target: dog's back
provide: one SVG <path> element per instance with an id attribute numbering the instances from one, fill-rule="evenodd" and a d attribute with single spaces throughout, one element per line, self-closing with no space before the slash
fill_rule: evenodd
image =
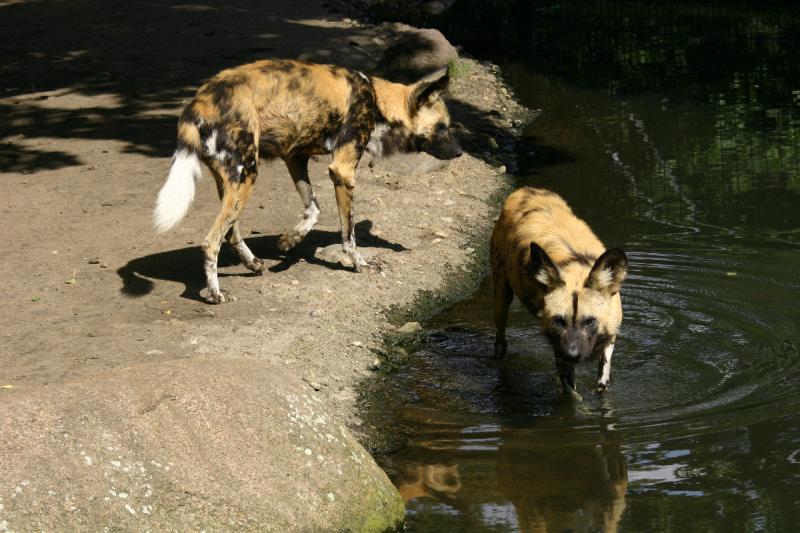
<path id="1" fill-rule="evenodd" d="M 184 109 L 179 126 L 179 139 L 199 148 L 205 144 L 208 152 L 208 139 L 213 135 L 221 150 L 226 148 L 220 141 L 241 138 L 239 128 L 256 136 L 254 144 L 260 147 L 261 157 L 289 157 L 299 154 L 310 155 L 328 153 L 348 121 L 353 119 L 370 120 L 366 117 L 353 117 L 355 111 L 375 116 L 375 97 L 368 80 L 358 73 L 342 67 L 302 63 L 288 60 L 263 60 L 220 72 L 199 89 L 195 99 Z M 352 105 L 359 100 L 363 103 L 360 107 Z"/>
<path id="2" fill-rule="evenodd" d="M 227 187 L 226 182 L 255 181 L 259 158 L 280 157 L 287 161 L 331 152 L 334 148 L 355 142 L 362 147 L 366 145 L 376 117 L 377 107 L 374 90 L 368 78 L 357 72 L 338 66 L 310 64 L 286 60 L 263 60 L 219 72 L 200 88 L 195 97 L 183 110 L 178 122 L 177 147 L 168 179 L 157 199 L 154 221 L 158 231 L 165 231 L 175 226 L 185 215 L 194 197 L 195 183 L 201 174 L 200 161 L 209 166 L 217 179 L 220 190 Z"/>
<path id="3" fill-rule="evenodd" d="M 595 261 L 606 249 L 584 221 L 576 217 L 570 208 L 560 196 L 548 190 L 524 187 L 512 193 L 505 202 L 492 236 L 492 266 L 495 271 L 502 269 L 515 294 L 526 303 L 536 302 L 541 297 L 539 284 L 527 273 L 527 267 L 530 263 L 531 242 L 538 244 L 564 274 L 563 279 L 582 283 Z M 584 275 L 568 275 L 574 270 L 582 270 Z"/>

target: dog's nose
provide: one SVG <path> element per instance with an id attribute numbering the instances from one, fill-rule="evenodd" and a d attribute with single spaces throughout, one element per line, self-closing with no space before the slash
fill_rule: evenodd
<path id="1" fill-rule="evenodd" d="M 572 358 L 578 358 L 579 354 L 579 349 L 577 345 L 569 345 L 566 351 L 568 356 Z"/>

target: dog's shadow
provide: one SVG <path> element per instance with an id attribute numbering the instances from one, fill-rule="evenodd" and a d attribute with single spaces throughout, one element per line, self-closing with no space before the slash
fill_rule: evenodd
<path id="1" fill-rule="evenodd" d="M 121 293 L 131 297 L 140 297 L 148 294 L 154 290 L 154 279 L 184 283 L 185 288 L 181 296 L 188 299 L 204 301 L 199 292 L 207 286 L 203 269 L 203 255 L 199 246 L 193 246 L 149 255 L 131 260 L 125 265 L 117 270 L 122 282 Z M 335 270 L 346 270 L 351 269 L 337 262 L 328 261 L 315 256 L 315 249 L 342 242 L 340 232 L 312 230 L 298 246 L 286 253 L 279 250 L 278 245 L 279 235 L 269 235 L 257 236 L 245 239 L 248 246 L 256 256 L 268 261 L 279 261 L 267 269 L 272 272 L 286 271 L 301 260 Z M 362 247 L 383 248 L 397 252 L 408 250 L 404 246 L 386 240 L 371 233 L 373 223 L 367 219 L 356 224 L 355 229 L 357 244 Z M 223 243 L 219 256 L 218 267 L 224 267 L 239 264 L 239 258 L 227 243 Z M 244 269 L 240 274 L 219 274 L 220 278 L 231 275 L 253 276 L 257 275 Z"/>

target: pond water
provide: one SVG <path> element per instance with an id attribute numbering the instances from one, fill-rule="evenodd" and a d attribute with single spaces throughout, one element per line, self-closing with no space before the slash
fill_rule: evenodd
<path id="1" fill-rule="evenodd" d="M 539 333 L 536 319 L 515 303 L 510 314 L 509 355 L 501 364 L 493 360 L 492 287 L 487 279 L 472 296 L 449 307 L 425 324 L 431 339 L 388 379 L 380 419 L 381 429 L 401 443 L 394 451 L 378 458 L 407 501 L 407 531 L 795 531 L 800 520 L 800 82 L 800 20 L 793 12 L 777 8 L 700 8 L 688 3 L 542 2 L 461 2 L 435 24 L 472 50 L 484 45 L 487 56 L 498 63 L 523 104 L 543 112 L 525 131 L 517 183 L 549 188 L 562 195 L 608 246 L 621 246 L 629 253 L 630 271 L 622 292 L 625 317 L 614 358 L 610 390 L 602 398 L 591 393 L 596 364 L 579 365 L 577 384 L 585 399 L 577 403 L 559 396 L 551 349 Z M 492 44 L 481 44 L 482 34 L 451 29 L 469 27 L 467 18 L 498 28 Z"/>

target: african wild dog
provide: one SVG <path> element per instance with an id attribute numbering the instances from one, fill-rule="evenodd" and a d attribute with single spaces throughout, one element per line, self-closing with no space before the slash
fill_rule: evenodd
<path id="1" fill-rule="evenodd" d="M 554 349 L 556 362 L 564 392 L 577 396 L 574 380 L 574 363 L 599 355 L 597 391 L 604 391 L 609 383 L 612 355 L 617 333 L 622 320 L 622 307 L 619 289 L 627 274 L 628 262 L 624 252 L 616 248 L 607 251 L 585 222 L 577 218 L 562 198 L 551 191 L 526 187 L 513 192 L 506 200 L 491 237 L 491 258 L 494 286 L 494 308 L 496 328 L 495 355 L 499 360 L 505 356 L 507 344 L 505 333 L 509 305 L 516 295 L 526 308 L 540 317 L 542 330 Z"/>
<path id="2" fill-rule="evenodd" d="M 313 155 L 332 153 L 329 175 L 334 184 L 341 225 L 343 249 L 351 258 L 357 272 L 367 265 L 356 248 L 352 205 L 356 167 L 365 149 L 376 156 L 405 151 L 425 151 L 440 159 L 452 159 L 462 154 L 461 148 L 449 133 L 449 115 L 440 95 L 447 87 L 450 77 L 445 69 L 412 85 L 397 84 L 342 67 L 283 60 L 264 60 L 220 72 L 198 90 L 196 97 L 185 107 L 178 121 L 178 143 L 167 180 L 158 194 L 154 216 L 155 227 L 161 232 L 172 228 L 184 217 L 194 197 L 195 182 L 201 175 L 200 161 L 207 165 L 214 176 L 222 204 L 221 209 L 203 244 L 209 303 L 226 302 L 226 293 L 220 290 L 217 275 L 217 258 L 223 235 L 234 248 L 245 266 L 259 274 L 265 266 L 262 260 L 255 257 L 243 240 L 239 230 L 238 219 L 249 197 L 256 178 L 259 157 L 283 158 L 305 206 L 303 221 L 281 236 L 278 246 L 284 251 L 291 249 L 308 233 L 318 220 L 319 210 L 307 172 L 308 158 Z"/>

